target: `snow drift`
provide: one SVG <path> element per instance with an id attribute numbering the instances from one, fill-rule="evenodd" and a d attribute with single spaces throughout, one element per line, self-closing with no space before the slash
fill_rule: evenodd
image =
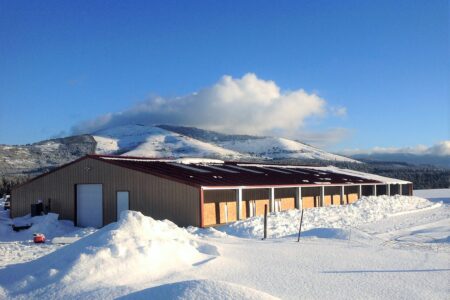
<path id="1" fill-rule="evenodd" d="M 355 227 L 361 224 L 372 222 L 391 216 L 434 207 L 442 205 L 441 203 L 434 203 L 424 198 L 396 195 L 398 196 L 377 196 L 363 197 L 355 203 L 349 205 L 321 207 L 313 208 L 304 210 L 302 230 L 307 230 L 315 228 L 350 228 Z M 301 210 L 289 210 L 276 213 L 271 213 L 268 218 L 268 236 L 276 238 L 290 235 L 298 233 Z M 225 232 L 230 235 L 249 238 L 261 238 L 263 235 L 263 217 L 255 217 L 244 220 L 220 227 L 218 229 Z M 342 237 L 347 234 L 340 232 L 336 237 Z M 317 233 L 319 237 L 324 233 L 311 232 L 311 236 Z"/>
<path id="2" fill-rule="evenodd" d="M 209 253 L 217 254 L 213 246 L 205 247 L 198 242 L 194 236 L 169 221 L 157 221 L 138 212 L 124 211 L 118 223 L 113 223 L 80 240 L 58 250 L 46 256 L 25 265 L 14 265 L 0 271 L 0 285 L 4 286 L 11 296 L 23 295 L 29 297 L 57 297 L 62 294 L 76 298 L 84 298 L 80 291 L 93 293 L 103 299 L 105 295 L 114 296 L 105 292 L 109 287 L 117 290 L 117 286 L 137 286 L 142 283 L 156 280 L 173 272 L 179 272 L 210 257 Z"/>
<path id="3" fill-rule="evenodd" d="M 66 236 L 74 236 L 78 237 L 87 235 L 93 232 L 96 229 L 90 228 L 82 228 L 75 227 L 72 221 L 64 220 L 58 220 L 59 215 L 54 213 L 50 213 L 46 215 L 31 217 L 29 214 L 25 216 L 13 219 L 5 218 L 0 220 L 0 241 L 4 242 L 7 241 L 30 241 L 33 237 L 33 233 L 43 233 L 46 237 L 48 241 L 55 237 Z M 15 233 L 12 228 L 12 224 L 17 226 L 32 225 L 30 228 Z"/>
<path id="4" fill-rule="evenodd" d="M 169 299 L 188 300 L 192 299 L 201 300 L 207 300 L 211 299 L 222 300 L 232 299 L 253 300 L 278 299 L 264 292 L 233 283 L 211 280 L 188 280 L 190 281 L 185 281 L 162 285 L 133 293 L 123 297 L 119 300 L 126 300 L 131 299 L 135 300 L 140 299 Z"/>

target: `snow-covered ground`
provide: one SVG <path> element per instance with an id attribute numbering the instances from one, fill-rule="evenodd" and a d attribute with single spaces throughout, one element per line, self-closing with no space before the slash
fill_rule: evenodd
<path id="1" fill-rule="evenodd" d="M 442 202 L 450 204 L 450 194 L 449 189 L 426 189 L 422 190 L 414 190 L 413 192 L 414 196 L 416 196 L 426 198 L 430 200 L 431 201 L 438 202 L 442 201 Z"/>
<path id="2" fill-rule="evenodd" d="M 422 210 L 434 209 L 443 205 L 440 203 L 433 203 L 423 198 L 396 195 L 392 197 L 386 196 L 377 196 L 364 197 L 352 205 L 334 206 L 305 209 L 303 216 L 302 229 L 306 231 L 310 229 L 325 228 L 338 228 L 345 229 L 358 228 L 361 224 L 370 223 L 389 217 L 411 213 L 416 213 Z M 281 212 L 270 214 L 268 218 L 268 233 L 269 237 L 280 237 L 298 234 L 301 211 L 297 210 L 289 210 Z M 260 216 L 251 218 L 233 223 L 219 228 L 221 230 L 235 236 L 251 238 L 261 238 L 263 235 L 263 230 L 264 218 Z"/>
<path id="3" fill-rule="evenodd" d="M 296 243 L 300 212 L 295 210 L 269 215 L 269 239 L 261 240 L 261 218 L 255 218 L 216 229 L 180 228 L 168 221 L 157 221 L 135 212 L 126 212 L 119 221 L 90 234 L 82 231 L 87 236 L 66 246 L 53 244 L 35 245 L 24 237 L 30 235 L 33 227 L 18 234 L 5 229 L 11 221 L 3 212 L 1 221 L 0 298 L 37 299 L 57 299 L 62 298 L 83 299 L 275 299 L 448 299 L 450 274 L 449 232 L 450 228 L 450 205 L 441 201 L 430 201 L 417 197 L 367 197 L 349 206 L 318 208 L 305 210 L 301 243 Z M 39 230 L 48 230 L 47 235 L 55 234 L 52 217 L 41 221 Z M 72 236 L 80 230 L 60 221 L 68 230 L 61 230 L 58 234 Z M 30 248 L 41 249 L 34 256 L 22 257 L 22 252 Z M 450 199 L 450 188 L 442 193 L 439 199 Z"/>
<path id="4" fill-rule="evenodd" d="M 0 269 L 8 265 L 30 261 L 52 252 L 63 246 L 65 240 L 75 240 L 91 234 L 96 229 L 88 228 L 80 228 L 74 227 L 71 221 L 58 220 L 58 215 L 52 214 L 31 218 L 29 215 L 19 218 L 13 220 L 9 218 L 9 210 L 4 210 L 4 203 L 3 198 L 0 198 Z M 33 233 L 43 233 L 49 242 L 47 243 L 38 245 L 33 243 Z M 17 232 L 13 231 L 11 224 L 18 226 L 33 224 L 31 228 Z"/>

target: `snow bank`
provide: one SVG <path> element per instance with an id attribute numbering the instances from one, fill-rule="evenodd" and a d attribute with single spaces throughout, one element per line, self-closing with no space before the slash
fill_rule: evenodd
<path id="1" fill-rule="evenodd" d="M 193 299 L 200 300 L 208 300 L 212 299 L 219 300 L 227 300 L 232 299 L 251 300 L 278 299 L 268 294 L 251 288 L 236 284 L 222 281 L 204 280 L 191 280 L 167 284 L 151 288 L 145 290 L 130 294 L 119 299 L 124 300 L 153 299 L 155 300 L 160 299 L 164 300 L 166 299 L 189 300 Z"/>
<path id="2" fill-rule="evenodd" d="M 301 233 L 302 238 L 303 237 L 310 237 L 325 238 L 329 238 L 346 240 L 350 237 L 350 233 L 351 234 L 349 229 L 335 228 L 314 228 Z"/>
<path id="3" fill-rule="evenodd" d="M 24 266 L 16 265 L 0 270 L 0 285 L 5 286 L 11 295 L 24 295 L 35 297 L 41 295 L 58 298 L 58 294 L 82 298 L 81 292 L 93 292 L 101 297 L 102 293 L 109 288 L 134 285 L 155 280 L 171 273 L 183 270 L 210 257 L 200 251 L 217 254 L 213 246 L 207 247 L 198 243 L 192 235 L 169 221 L 157 221 L 138 212 L 126 211 L 122 213 L 120 221 L 106 226 L 92 234 Z"/>
<path id="4" fill-rule="evenodd" d="M 194 234 L 200 237 L 219 238 L 223 238 L 227 237 L 227 234 L 225 232 L 221 231 L 218 230 L 212 227 L 205 228 L 201 228 L 190 226 L 186 229 L 192 234 Z"/>
<path id="5" fill-rule="evenodd" d="M 347 228 L 356 227 L 361 224 L 372 222 L 391 216 L 429 208 L 437 207 L 443 204 L 438 203 L 433 203 L 423 198 L 397 195 L 392 197 L 386 196 L 376 196 L 364 197 L 351 205 L 321 207 L 308 209 L 304 210 L 302 230 L 306 231 L 313 228 Z M 268 237 L 281 237 L 298 233 L 301 210 L 289 210 L 270 214 L 268 218 Z M 263 217 L 255 217 L 216 228 L 230 235 L 249 238 L 261 238 L 263 235 Z"/>
<path id="6" fill-rule="evenodd" d="M 0 219 L 0 241 L 4 242 L 7 241 L 29 241 L 33 239 L 33 233 L 43 233 L 46 237 L 48 241 L 55 237 L 71 235 L 76 236 L 84 236 L 93 232 L 95 230 L 91 228 L 82 229 L 75 227 L 71 221 L 63 220 L 58 220 L 58 214 L 50 213 L 46 215 L 32 217 L 29 215 L 12 219 L 6 218 Z M 12 224 L 17 226 L 32 225 L 30 228 L 16 232 L 12 230 Z"/>

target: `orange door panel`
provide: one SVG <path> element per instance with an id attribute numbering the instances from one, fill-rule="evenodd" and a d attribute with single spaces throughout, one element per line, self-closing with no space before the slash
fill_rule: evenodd
<path id="1" fill-rule="evenodd" d="M 284 210 L 295 209 L 295 198 L 282 198 L 281 201 L 281 208 L 282 212 Z"/>

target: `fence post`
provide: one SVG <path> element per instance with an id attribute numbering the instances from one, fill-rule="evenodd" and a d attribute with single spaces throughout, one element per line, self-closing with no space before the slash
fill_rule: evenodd
<path id="1" fill-rule="evenodd" d="M 265 204 L 264 213 L 264 235 L 263 240 L 267 238 L 267 218 L 268 208 L 267 204 Z"/>
<path id="2" fill-rule="evenodd" d="M 297 242 L 301 241 L 300 240 L 301 232 L 302 223 L 303 219 L 303 215 L 304 209 L 301 210 L 301 215 L 299 229 L 298 238 Z"/>

